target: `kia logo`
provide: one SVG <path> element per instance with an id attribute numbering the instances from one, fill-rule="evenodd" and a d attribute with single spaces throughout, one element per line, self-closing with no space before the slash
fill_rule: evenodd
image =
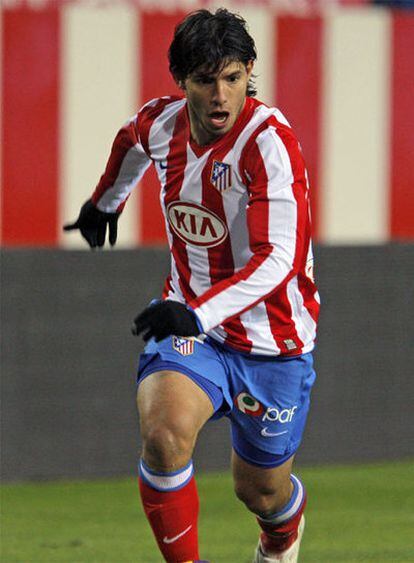
<path id="1" fill-rule="evenodd" d="M 169 204 L 167 208 L 167 214 L 169 223 L 174 233 L 187 243 L 208 248 L 216 246 L 222 242 L 228 236 L 228 230 L 225 224 L 218 216 L 202 206 L 193 203 L 176 201 Z"/>

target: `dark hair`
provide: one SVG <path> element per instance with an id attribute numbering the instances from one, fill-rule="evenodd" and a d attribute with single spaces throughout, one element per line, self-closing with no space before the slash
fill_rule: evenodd
<path id="1" fill-rule="evenodd" d="M 250 61 L 256 60 L 256 50 L 254 41 L 248 32 L 246 21 L 239 15 L 231 12 L 221 7 L 214 13 L 204 9 L 190 13 L 175 29 L 174 37 L 169 49 L 168 55 L 171 73 L 177 82 L 183 81 L 197 69 L 201 68 L 213 73 L 218 72 L 226 65 L 231 62 L 238 61 L 246 65 Z M 253 82 L 249 80 L 247 91 L 247 96 L 254 96 L 256 92 Z"/>

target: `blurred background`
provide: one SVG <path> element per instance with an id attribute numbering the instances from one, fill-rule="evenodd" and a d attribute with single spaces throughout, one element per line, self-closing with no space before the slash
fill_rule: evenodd
<path id="1" fill-rule="evenodd" d="M 132 195 L 120 223 L 119 243 L 115 250 L 90 253 L 77 233 L 63 235 L 62 224 L 76 218 L 81 204 L 89 197 L 104 168 L 115 133 L 143 103 L 154 97 L 178 92 L 169 74 L 166 53 L 176 24 L 193 8 L 225 6 L 245 16 L 258 50 L 257 74 L 258 98 L 281 109 L 299 136 L 307 163 L 311 185 L 317 280 L 321 289 L 322 311 L 316 358 L 318 378 L 306 437 L 297 461 L 303 464 L 402 459 L 414 456 L 414 288 L 414 1 L 322 0 L 249 0 L 213 2 L 197 0 L 97 0 L 91 1 L 3 0 L 1 15 L 1 143 L 2 453 L 1 462 L 4 481 L 135 474 L 139 445 L 135 400 L 135 369 L 142 344 L 129 334 L 132 318 L 159 292 L 169 265 L 155 175 L 151 169 Z M 229 439 L 226 420 L 204 429 L 196 454 L 199 470 L 228 469 Z"/>

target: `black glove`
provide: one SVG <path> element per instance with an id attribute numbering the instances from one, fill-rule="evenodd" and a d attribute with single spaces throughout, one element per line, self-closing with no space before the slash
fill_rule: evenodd
<path id="1" fill-rule="evenodd" d="M 198 326 L 196 317 L 194 313 L 184 305 L 178 302 L 167 300 L 149 306 L 135 318 L 133 326 L 131 330 L 134 335 L 139 335 L 141 332 L 146 331 L 143 337 L 144 341 L 148 341 L 150 338 L 155 337 L 155 341 L 159 342 L 168 336 L 173 335 L 185 337 L 199 335 L 202 331 Z"/>
<path id="2" fill-rule="evenodd" d="M 65 231 L 79 229 L 82 235 L 88 243 L 91 248 L 99 247 L 103 247 L 105 242 L 107 226 L 109 226 L 109 241 L 111 246 L 115 245 L 117 237 L 117 224 L 120 213 L 107 213 L 101 211 L 88 199 L 81 208 L 78 219 L 73 224 L 67 224 L 63 227 Z"/>

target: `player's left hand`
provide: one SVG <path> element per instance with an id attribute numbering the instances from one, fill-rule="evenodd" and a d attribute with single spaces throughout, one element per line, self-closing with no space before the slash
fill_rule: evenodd
<path id="1" fill-rule="evenodd" d="M 197 336 L 202 332 L 199 327 L 195 313 L 185 305 L 176 301 L 166 300 L 149 306 L 135 318 L 133 326 L 131 330 L 134 335 L 138 335 L 144 331 L 143 339 L 146 341 L 153 337 L 158 342 L 171 335 L 186 337 L 193 336 Z"/>

